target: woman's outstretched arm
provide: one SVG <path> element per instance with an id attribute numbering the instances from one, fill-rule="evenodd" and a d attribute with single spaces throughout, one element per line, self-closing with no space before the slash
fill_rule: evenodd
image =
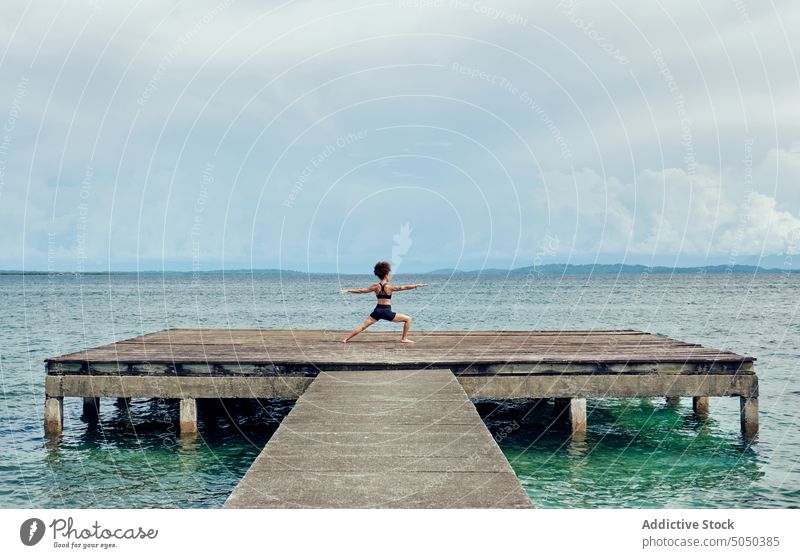
<path id="1" fill-rule="evenodd" d="M 422 287 L 429 286 L 431 285 L 429 284 L 408 284 L 410 285 L 405 285 L 394 287 L 391 289 L 394 291 L 399 291 L 410 290 Z"/>
<path id="2" fill-rule="evenodd" d="M 367 288 L 359 289 L 342 289 L 337 292 L 341 293 L 354 293 L 359 294 L 372 292 L 374 290 L 371 286 Z"/>

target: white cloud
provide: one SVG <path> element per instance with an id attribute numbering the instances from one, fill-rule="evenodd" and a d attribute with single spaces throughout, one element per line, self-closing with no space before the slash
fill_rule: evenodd
<path id="1" fill-rule="evenodd" d="M 708 166 L 699 166 L 697 172 L 691 175 L 685 169 L 643 170 L 634 183 L 624 184 L 611 176 L 607 180 L 589 168 L 570 174 L 559 172 L 548 174 L 545 181 L 551 203 L 553 231 L 562 241 L 556 260 L 568 257 L 583 259 L 596 255 L 624 254 L 628 256 L 675 255 L 704 257 L 708 255 L 725 261 L 738 255 L 757 255 L 797 253 L 800 230 L 800 217 L 777 207 L 776 197 L 750 188 L 731 168 L 721 174 Z M 762 190 L 770 190 L 769 184 L 761 184 Z"/>

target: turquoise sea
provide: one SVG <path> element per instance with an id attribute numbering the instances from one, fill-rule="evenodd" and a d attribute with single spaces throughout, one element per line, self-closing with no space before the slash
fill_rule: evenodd
<path id="1" fill-rule="evenodd" d="M 614 276 L 464 277 L 398 275 L 393 282 L 433 282 L 430 288 L 396 294 L 392 307 L 415 317 L 414 329 L 532 329 L 633 328 L 754 356 L 760 380 L 760 433 L 754 443 L 746 444 L 739 434 L 738 398 L 711 398 L 711 419 L 699 423 L 692 415 L 690 398 L 671 408 L 661 398 L 588 400 L 588 433 L 585 441 L 572 441 L 563 426 L 550 424 L 550 403 L 475 401 L 536 506 L 563 508 L 648 507 L 659 508 L 696 507 L 800 507 L 800 315 L 800 274 L 650 274 Z M 370 312 L 375 300 L 367 296 L 338 294 L 336 290 L 370 284 L 370 276 L 238 274 L 196 275 L 0 275 L 0 377 L 2 388 L 0 419 L 0 507 L 178 508 L 220 506 L 291 407 L 292 401 L 208 403 L 200 409 L 200 436 L 188 443 L 177 436 L 177 402 L 157 399 L 133 399 L 131 419 L 113 400 L 103 400 L 99 424 L 89 427 L 81 418 L 81 400 L 65 399 L 65 432 L 59 444 L 43 438 L 44 358 L 170 327 L 207 327 L 352 328 Z M 373 328 L 395 329 L 399 326 L 381 323 Z"/>

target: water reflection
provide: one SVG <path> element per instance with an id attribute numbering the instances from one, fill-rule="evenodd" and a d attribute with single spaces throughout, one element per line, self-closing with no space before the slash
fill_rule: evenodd
<path id="1" fill-rule="evenodd" d="M 133 498 L 143 507 L 215 507 L 221 504 L 261 450 L 294 403 L 288 400 L 241 400 L 203 401 L 198 408 L 200 432 L 193 436 L 180 435 L 178 427 L 178 401 L 171 399 L 134 399 L 127 403 L 104 398 L 97 421 L 70 424 L 57 442 L 42 438 L 46 451 L 47 467 L 63 496 L 63 505 L 73 507 L 129 507 Z"/>
<path id="2" fill-rule="evenodd" d="M 706 507 L 710 505 L 736 507 L 741 494 L 757 484 L 763 473 L 758 452 L 735 431 L 732 435 L 719 435 L 720 427 L 713 418 L 701 420 L 693 416 L 691 407 L 669 405 L 654 398 L 642 401 L 633 399 L 587 401 L 588 426 L 586 433 L 572 433 L 566 420 L 553 420 L 553 403 L 488 400 L 476 400 L 476 406 L 486 425 L 495 436 L 518 476 L 538 507 Z M 721 492 L 714 502 L 705 501 L 706 495 L 715 491 Z M 508 434 L 497 437 L 502 431 Z"/>

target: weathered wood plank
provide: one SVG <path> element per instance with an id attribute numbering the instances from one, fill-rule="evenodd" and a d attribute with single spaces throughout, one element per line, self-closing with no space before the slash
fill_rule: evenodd
<path id="1" fill-rule="evenodd" d="M 434 367 L 450 369 L 458 375 L 606 375 L 637 374 L 686 375 L 733 374 L 754 375 L 753 363 L 678 363 L 669 362 L 625 363 L 594 362 L 590 363 L 520 363 L 514 364 L 474 363 L 466 365 L 462 362 L 429 362 L 415 363 L 420 368 Z M 212 377 L 237 376 L 316 376 L 320 370 L 336 370 L 406 369 L 409 364 L 377 359 L 371 362 L 348 363 L 289 364 L 277 365 L 256 363 L 252 364 L 237 363 L 230 367 L 225 363 L 200 364 L 190 363 L 129 363 L 126 373 L 114 367 L 108 369 L 97 363 L 90 363 L 82 367 L 62 367 L 60 363 L 52 363 L 48 370 L 50 376 L 69 374 L 97 377 L 107 375 L 154 376 L 189 376 Z"/>
<path id="2" fill-rule="evenodd" d="M 48 359 L 48 374 L 82 373 L 91 375 L 120 374 L 237 375 L 301 374 L 314 375 L 321 369 L 374 368 L 417 368 L 432 367 L 451 368 L 457 373 L 591 373 L 672 373 L 683 374 L 752 373 L 754 358 L 635 330 L 493 331 L 415 331 L 416 345 L 398 345 L 396 332 L 367 332 L 346 346 L 339 342 L 344 332 L 332 330 L 201 329 L 171 329 Z"/>

